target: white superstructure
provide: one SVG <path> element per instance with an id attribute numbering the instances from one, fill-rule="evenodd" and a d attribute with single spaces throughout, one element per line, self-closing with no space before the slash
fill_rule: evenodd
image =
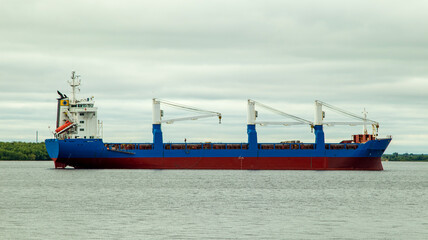
<path id="1" fill-rule="evenodd" d="M 58 100 L 57 123 L 55 134 L 57 138 L 62 139 L 87 138 L 87 139 L 102 138 L 101 134 L 102 128 L 102 122 L 97 120 L 97 108 L 93 106 L 95 105 L 94 97 L 87 98 L 78 100 L 76 97 L 76 91 L 81 82 L 78 75 L 77 76 L 73 70 L 70 82 L 69 83 L 72 89 L 72 99 L 70 100 L 66 95 L 59 92 L 60 97 Z"/>

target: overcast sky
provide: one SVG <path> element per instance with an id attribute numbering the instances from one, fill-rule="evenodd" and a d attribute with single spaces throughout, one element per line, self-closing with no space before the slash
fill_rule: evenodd
<path id="1" fill-rule="evenodd" d="M 152 141 L 151 126 L 151 98 L 156 97 L 223 113 L 223 121 L 220 126 L 215 118 L 163 125 L 164 141 L 197 141 L 246 142 L 246 103 L 249 98 L 312 121 L 314 100 L 318 99 L 358 114 L 365 108 L 369 113 L 368 117 L 380 123 L 380 136 L 393 135 L 393 140 L 386 153 L 399 152 L 428 153 L 428 1 L 330 1 L 266 1 L 230 1 L 141 1 L 81 1 L 39 0 L 14 1 L 0 0 L 0 141 L 35 141 L 36 130 L 40 141 L 50 137 L 56 121 L 56 89 L 69 94 L 70 89 L 67 83 L 73 69 L 82 77 L 80 97 L 95 96 L 100 119 L 104 121 L 104 139 L 110 142 L 148 142 Z M 286 127 L 258 126 L 259 141 L 270 142 L 297 139 L 313 143 L 313 134 L 307 126 Z M 327 142 L 340 141 L 362 131 L 362 127 L 325 127 Z M 261 120 L 291 121 L 258 109 Z M 326 121 L 352 121 L 326 109 Z M 167 117 L 183 116 L 173 109 L 162 107 Z"/>

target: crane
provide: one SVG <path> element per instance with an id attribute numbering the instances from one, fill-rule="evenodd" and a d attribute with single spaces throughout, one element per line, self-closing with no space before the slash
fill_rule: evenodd
<path id="1" fill-rule="evenodd" d="M 212 111 L 205 110 L 176 103 L 168 101 L 155 98 L 153 100 L 153 124 L 159 124 L 164 123 L 171 124 L 178 121 L 192 120 L 196 120 L 202 118 L 214 117 L 217 116 L 219 120 L 219 124 L 221 124 L 221 120 L 222 116 L 221 113 Z M 162 120 L 163 114 L 163 110 L 160 109 L 160 105 L 161 103 L 165 105 L 168 105 L 172 107 L 192 112 L 203 113 L 205 114 L 188 117 L 176 118 L 172 119 Z"/>
<path id="2" fill-rule="evenodd" d="M 313 122 L 284 112 L 256 101 L 249 99 L 248 100 L 248 116 L 247 120 L 248 124 L 258 124 L 262 126 L 269 125 L 282 125 L 286 126 L 297 125 L 308 125 L 313 126 Z M 274 122 L 256 121 L 257 116 L 258 118 L 258 113 L 255 109 L 255 105 L 256 106 L 263 108 L 272 112 L 280 115 L 284 117 L 293 119 L 296 122 Z"/>
<path id="3" fill-rule="evenodd" d="M 378 136 L 378 133 L 379 123 L 375 121 L 371 120 L 367 118 L 367 113 L 364 108 L 363 117 L 359 116 L 355 114 L 339 108 L 321 101 L 317 100 L 315 101 L 316 111 L 316 119 L 315 121 L 317 125 L 321 125 L 323 124 L 328 126 L 341 125 L 347 125 L 351 126 L 362 125 L 364 126 L 364 134 L 367 134 L 366 124 L 370 124 L 372 125 L 373 133 L 374 136 Z M 322 106 L 324 106 L 340 114 L 342 114 L 354 119 L 361 120 L 357 122 L 325 122 L 321 121 L 323 120 L 324 113 L 322 110 Z"/>

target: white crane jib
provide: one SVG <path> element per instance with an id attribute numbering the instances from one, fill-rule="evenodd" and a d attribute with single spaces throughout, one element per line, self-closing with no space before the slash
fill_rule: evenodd
<path id="1" fill-rule="evenodd" d="M 194 120 L 196 120 L 202 118 L 215 117 L 215 116 L 219 118 L 219 123 L 221 123 L 221 119 L 222 117 L 221 113 L 212 111 L 205 110 L 180 104 L 167 101 L 154 98 L 153 101 L 153 124 L 159 124 L 164 123 L 171 124 L 177 121 Z M 187 117 L 177 118 L 165 120 L 162 120 L 163 114 L 163 110 L 160 109 L 160 105 L 161 103 L 165 105 L 169 105 L 169 106 L 181 109 L 188 111 L 200 113 L 205 113 L 205 114 Z"/>
<path id="2" fill-rule="evenodd" d="M 281 111 L 253 100 L 249 99 L 248 100 L 247 122 L 247 124 L 258 124 L 262 126 L 267 125 L 282 125 L 286 126 L 295 125 L 308 125 L 313 126 L 313 122 Z M 297 122 L 274 122 L 256 121 L 256 120 L 258 113 L 255 109 L 256 105 L 267 110 L 285 117 L 290 118 L 296 121 Z"/>
<path id="3" fill-rule="evenodd" d="M 364 127 L 364 134 L 366 134 L 366 130 L 367 131 L 365 127 L 367 124 L 371 124 L 373 129 L 373 135 L 377 137 L 378 133 L 379 123 L 375 121 L 371 120 L 367 118 L 367 113 L 364 109 L 363 115 L 365 115 L 362 117 L 355 114 L 339 108 L 318 100 L 316 100 L 315 103 L 315 124 L 318 125 L 326 125 L 330 126 L 339 125 L 351 125 L 349 126 L 363 125 Z M 324 114 L 322 110 L 322 106 L 324 106 L 340 114 L 342 114 L 355 119 L 359 120 L 361 121 L 355 122 L 323 122 Z"/>

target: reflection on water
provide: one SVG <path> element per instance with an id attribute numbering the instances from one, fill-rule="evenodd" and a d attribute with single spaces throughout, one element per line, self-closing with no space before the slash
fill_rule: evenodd
<path id="1" fill-rule="evenodd" d="M 350 171 L 234 171 L 200 170 L 54 170 L 52 162 L 0 162 L 0 235 L 2 239 L 86 239 L 90 238 L 129 239 L 297 239 L 362 239 L 425 239 L 428 235 L 428 163 L 384 163 L 385 172 Z"/>

